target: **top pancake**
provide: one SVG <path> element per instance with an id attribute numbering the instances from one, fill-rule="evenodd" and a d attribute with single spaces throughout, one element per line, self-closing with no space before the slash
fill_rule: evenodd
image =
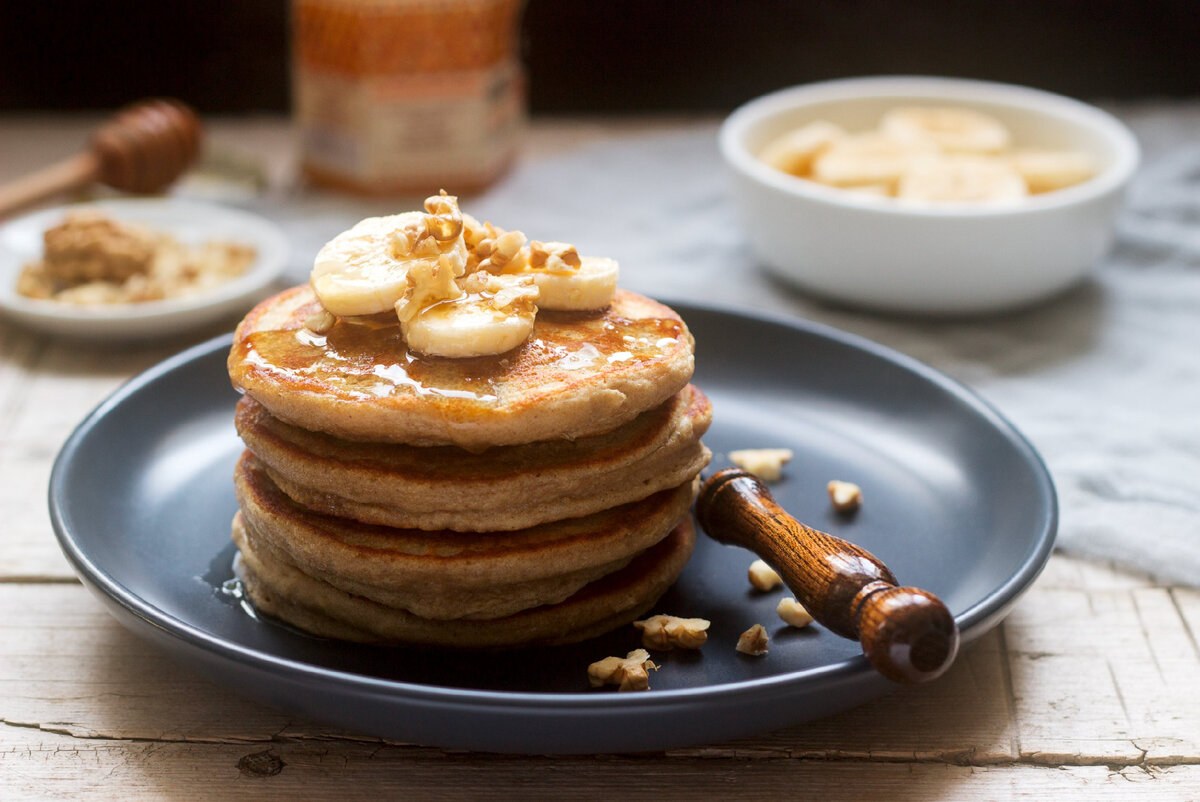
<path id="1" fill-rule="evenodd" d="M 533 334 L 519 347 L 499 356 L 464 359 L 430 358 L 409 352 L 397 326 L 372 327 L 339 322 L 323 336 L 303 328 L 306 320 L 321 307 L 306 284 L 280 293 L 256 306 L 238 326 L 227 365 L 233 383 L 286 423 L 352 440 L 429 445 L 455 445 L 472 450 L 564 437 L 573 438 L 608 432 L 671 397 L 688 383 L 694 369 L 693 337 L 673 310 L 641 295 L 619 289 L 611 307 L 594 313 L 538 313 Z"/>

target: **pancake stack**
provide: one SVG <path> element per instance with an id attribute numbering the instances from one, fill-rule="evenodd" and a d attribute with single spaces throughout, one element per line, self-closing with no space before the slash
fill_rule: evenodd
<path id="1" fill-rule="evenodd" d="M 238 573 L 257 610 L 313 634 L 360 642 L 487 648 L 574 642 L 598 635 L 645 614 L 680 573 L 693 548 L 694 532 L 689 513 L 697 475 L 711 455 L 699 440 L 712 420 L 709 402 L 690 382 L 694 364 L 692 336 L 672 309 L 621 289 L 607 308 L 588 312 L 538 312 L 532 336 L 505 354 L 455 359 L 424 356 L 410 350 L 397 327 L 341 319 L 317 333 L 309 325 L 323 308 L 308 285 L 285 291 L 255 307 L 238 328 L 229 360 L 231 381 L 244 394 L 236 410 L 236 427 L 247 447 L 236 468 Z"/>

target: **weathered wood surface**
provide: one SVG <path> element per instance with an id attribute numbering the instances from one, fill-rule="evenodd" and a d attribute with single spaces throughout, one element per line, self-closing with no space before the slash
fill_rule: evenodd
<path id="1" fill-rule="evenodd" d="M 1003 625 L 967 649 L 947 676 L 927 686 L 905 689 L 841 715 L 740 741 L 647 755 L 561 758 L 481 755 L 397 744 L 294 718 L 216 687 L 125 632 L 75 580 L 51 533 L 44 498 L 53 456 L 76 423 L 120 382 L 186 344 L 180 341 L 146 349 L 96 352 L 44 340 L 0 323 L 0 506 L 6 517 L 0 568 L 0 799 L 66 798 L 185 799 L 244 793 L 266 798 L 350 796 L 597 798 L 633 793 L 661 798 L 729 795 L 912 799 L 1200 799 L 1200 592 L 1157 585 L 1111 567 L 1057 556 Z M 565 129 L 573 136 L 600 136 L 584 125 Z M 258 133 L 267 141 L 281 130 L 268 124 Z"/>
<path id="2" fill-rule="evenodd" d="M 74 583 L 10 582 L 0 586 L 0 758 L 11 770 L 0 771 L 0 798 L 31 796 L 36 789 L 115 791 L 98 778 L 109 776 L 123 794 L 216 793 L 254 781 L 272 795 L 353 787 L 362 792 L 482 793 L 514 781 L 534 796 L 566 793 L 573 782 L 584 795 L 623 788 L 670 794 L 745 786 L 781 794 L 791 781 L 834 798 L 851 798 L 889 787 L 896 798 L 1031 798 L 1036 796 L 1183 799 L 1200 797 L 1200 655 L 1189 632 L 1200 622 L 1200 592 L 1158 588 L 1110 569 L 1057 557 L 1004 625 L 968 649 L 947 676 L 928 686 L 905 689 L 841 715 L 740 741 L 641 756 L 578 758 L 527 758 L 464 754 L 397 744 L 290 717 L 210 684 L 123 630 L 84 589 Z"/>

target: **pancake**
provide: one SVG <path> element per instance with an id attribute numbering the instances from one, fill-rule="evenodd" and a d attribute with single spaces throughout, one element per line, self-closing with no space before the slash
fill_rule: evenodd
<path id="1" fill-rule="evenodd" d="M 238 403 L 235 421 L 238 432 L 277 485 L 300 504 L 321 512 L 389 526 L 464 531 L 507 531 L 589 514 L 638 500 L 691 480 L 706 465 L 711 454 L 699 441 L 711 422 L 711 404 L 699 390 L 690 384 L 666 402 L 612 432 L 571 441 L 562 439 L 490 449 L 476 455 L 455 447 L 421 447 L 348 441 L 285 424 L 248 396 Z"/>
<path id="2" fill-rule="evenodd" d="M 424 586 L 410 586 L 397 590 L 369 585 L 342 577 L 329 577 L 323 580 L 349 594 L 376 602 L 384 606 L 405 610 L 421 617 L 439 620 L 467 619 L 484 620 L 511 615 L 525 609 L 562 601 L 589 583 L 626 566 L 636 555 L 632 554 L 613 562 L 556 576 L 510 584 L 475 588 L 431 590 Z M 239 513 L 233 528 L 241 527 L 241 537 L 264 559 L 294 565 L 294 560 L 286 550 L 277 547 L 271 537 L 262 537 Z"/>
<path id="3" fill-rule="evenodd" d="M 678 315 L 667 307 L 635 293 L 619 290 L 610 308 L 594 313 L 538 312 L 533 333 L 521 346 L 499 356 L 462 359 L 427 358 L 408 351 L 397 325 L 377 327 L 338 322 L 323 336 L 304 328 L 305 321 L 321 308 L 306 284 L 283 292 L 257 305 L 238 326 L 227 364 L 232 382 L 278 418 L 299 427 L 351 440 L 430 446 L 455 445 L 471 450 L 560 438 L 572 439 L 608 432 L 663 403 L 686 385 L 694 369 L 693 338 Z"/>
<path id="4" fill-rule="evenodd" d="M 349 594 L 310 576 L 286 562 L 273 560 L 255 551 L 235 524 L 234 535 L 240 550 L 236 570 L 252 603 L 261 612 L 316 635 L 352 641 L 385 644 L 409 643 L 446 647 L 488 648 L 571 643 L 591 638 L 633 621 L 648 611 L 677 578 L 694 548 L 694 530 L 690 517 L 685 517 L 665 539 L 639 555 L 624 568 L 591 583 L 561 603 L 529 609 L 510 616 L 485 621 L 469 620 L 438 621 L 424 618 Z"/>
<path id="5" fill-rule="evenodd" d="M 235 487 L 248 538 L 261 554 L 290 563 L 311 577 L 395 608 L 403 607 L 425 618 L 496 618 L 530 606 L 558 603 L 597 577 L 610 573 L 662 539 L 688 511 L 695 488 L 690 479 L 678 487 L 656 493 L 643 500 L 586 516 L 503 533 L 430 532 L 370 525 L 312 511 L 290 499 L 276 487 L 249 450 L 241 457 L 235 472 Z"/>

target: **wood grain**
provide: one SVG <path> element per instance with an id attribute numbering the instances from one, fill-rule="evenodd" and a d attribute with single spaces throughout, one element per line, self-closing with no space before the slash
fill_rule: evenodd
<path id="1" fill-rule="evenodd" d="M 858 800 L 1004 799 L 1193 800 L 1200 783 L 1200 766 L 1124 767 L 960 766 L 938 763 L 832 761 L 801 759 L 748 760 L 721 758 L 681 762 L 654 757 L 521 758 L 462 754 L 440 755 L 405 747 L 377 744 L 288 741 L 267 745 L 117 742 L 8 730 L 0 732 L 0 796 L 8 800 L 74 797 L 133 800 L 240 798 L 275 799 L 353 798 L 609 800 L 628 796 L 657 799 L 733 798 Z"/>
<path id="2" fill-rule="evenodd" d="M 1200 593 L 1147 587 L 1109 590 L 1072 590 L 1035 586 L 1002 627 L 969 647 L 943 679 L 928 686 L 905 689 L 841 715 L 741 741 L 670 752 L 672 758 L 740 757 L 931 761 L 973 765 L 1166 765 L 1200 763 L 1199 656 L 1190 640 L 1173 638 L 1186 622 L 1178 610 L 1200 617 Z M 282 738 L 345 738 L 348 733 L 313 722 L 299 721 L 206 683 L 123 630 L 81 587 L 72 584 L 10 583 L 0 587 L 0 604 L 10 613 L 0 621 L 0 718 L 9 723 L 87 738 L 267 743 Z M 1068 670 L 1060 655 L 1043 651 L 1044 639 L 1028 629 L 1046 609 L 1086 610 L 1089 598 L 1124 599 L 1125 614 L 1112 616 L 1108 602 L 1061 625 L 1063 638 L 1077 628 L 1078 638 L 1054 649 L 1078 655 Z M 1133 612 L 1134 605 L 1167 604 L 1162 621 L 1148 626 Z M 1174 643 L 1152 656 L 1151 643 Z M 1096 626 L 1106 626 L 1106 636 L 1092 639 Z M 1110 665 L 1127 665 L 1109 675 Z M 1091 681 L 1106 675 L 1104 685 Z"/>
<path id="3" fill-rule="evenodd" d="M 8 326 L 0 337 L 0 448 L 0 509 L 5 510 L 5 546 L 0 551 L 0 581 L 43 579 L 51 581 L 69 581 L 75 577 L 53 537 L 45 500 L 51 467 L 58 450 L 75 426 L 100 402 L 127 379 L 179 349 L 179 343 L 151 348 L 113 350 L 47 341 Z"/>

